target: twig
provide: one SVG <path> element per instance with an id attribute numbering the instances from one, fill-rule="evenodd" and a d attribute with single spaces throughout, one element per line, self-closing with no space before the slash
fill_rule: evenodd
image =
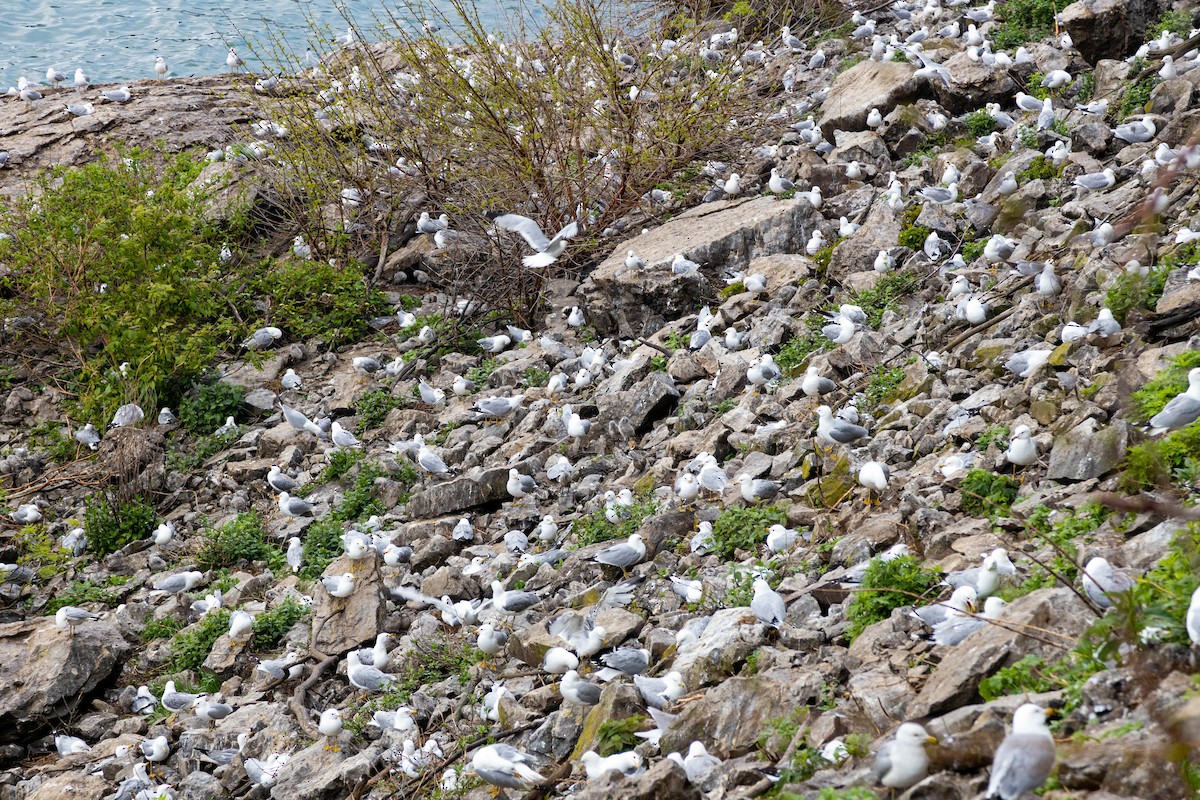
<path id="1" fill-rule="evenodd" d="M 1200 518 L 1200 509 L 1194 508 L 1187 508 L 1172 502 L 1156 500 L 1144 494 L 1133 496 L 1125 496 L 1114 493 L 1098 492 L 1087 496 L 1088 500 L 1112 509 L 1134 513 L 1151 513 L 1159 517 L 1195 520 Z"/>
<path id="2" fill-rule="evenodd" d="M 669 358 L 674 354 L 665 348 L 650 341 L 640 336 L 637 341 L 661 353 Z"/>

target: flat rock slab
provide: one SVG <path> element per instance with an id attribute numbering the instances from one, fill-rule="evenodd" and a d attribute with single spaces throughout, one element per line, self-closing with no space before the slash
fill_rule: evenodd
<path id="1" fill-rule="evenodd" d="M 1119 420 L 1108 426 L 1100 427 L 1094 418 L 1088 418 L 1066 433 L 1056 438 L 1050 454 L 1047 477 L 1054 480 L 1081 481 L 1099 477 L 1115 467 L 1124 459 L 1128 446 L 1128 429 L 1126 424 Z"/>
<path id="2" fill-rule="evenodd" d="M 410 519 L 423 519 L 447 515 L 475 507 L 510 499 L 506 488 L 508 477 L 508 468 L 481 470 L 478 474 L 470 474 L 447 481 L 432 484 L 413 494 L 406 506 L 406 512 Z"/>
<path id="3" fill-rule="evenodd" d="M 856 131 L 866 128 L 866 119 L 872 108 L 877 108 L 884 117 L 899 104 L 914 97 L 922 84 L 914 75 L 915 67 L 905 62 L 880 62 L 868 60 L 860 63 L 843 72 L 834 80 L 822 109 L 822 115 L 818 124 L 827 139 L 833 142 L 835 130 Z"/>
<path id="4" fill-rule="evenodd" d="M 775 254 L 803 252 L 803 246 L 821 218 L 807 201 L 797 198 L 782 200 L 769 196 L 702 204 L 654 229 L 619 244 L 579 288 L 586 301 L 589 320 L 601 333 L 641 337 L 714 298 L 723 284 L 717 280 L 719 271 L 745 269 L 754 259 Z M 670 264 L 678 252 L 702 266 L 700 275 L 680 276 L 673 274 Z M 629 269 L 624 263 L 628 250 L 633 250 L 646 262 L 642 269 Z"/>
<path id="5" fill-rule="evenodd" d="M 325 576 L 339 576 L 349 572 L 354 575 L 355 588 L 348 598 L 335 598 L 321 585 L 312 590 L 315 601 L 313 613 L 313 646 L 323 653 L 341 653 L 372 640 L 383 628 L 386 617 L 386 589 L 375 559 L 352 560 L 345 555 L 330 563 L 325 572 Z"/>
<path id="6" fill-rule="evenodd" d="M 52 617 L 41 617 L 24 621 L 0 625 L 0 743 L 20 741 L 27 732 L 45 727 L 49 721 L 71 713 L 100 684 L 107 679 L 130 649 L 116 624 L 106 620 L 84 623 L 72 635 L 56 626 Z"/>

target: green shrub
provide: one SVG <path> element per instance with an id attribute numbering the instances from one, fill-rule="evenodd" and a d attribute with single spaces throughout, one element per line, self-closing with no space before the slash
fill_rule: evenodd
<path id="1" fill-rule="evenodd" d="M 123 584 L 108 583 L 101 584 L 90 581 L 74 581 L 58 592 L 54 596 L 46 606 L 44 610 L 47 615 L 55 613 L 64 606 L 83 606 L 93 604 L 102 604 L 112 609 L 121 603 L 122 595 L 113 589 Z"/>
<path id="2" fill-rule="evenodd" d="M 176 634 L 169 645 L 170 658 L 168 667 L 172 673 L 199 669 L 210 653 L 213 645 L 220 636 L 228 631 L 231 614 L 229 609 L 224 608 L 206 614 L 201 620 Z"/>
<path id="3" fill-rule="evenodd" d="M 829 341 L 819 332 L 822 322 L 822 318 L 815 314 L 811 314 L 805 319 L 810 328 L 802 334 L 788 339 L 774 356 L 774 360 L 776 365 L 785 377 L 793 376 L 802 365 L 806 364 L 812 355 L 823 350 Z M 811 329 L 814 323 L 817 330 Z"/>
<path id="4" fill-rule="evenodd" d="M 167 455 L 167 468 L 174 471 L 190 472 L 199 468 L 210 458 L 228 448 L 241 437 L 242 432 L 235 429 L 218 435 L 214 434 L 199 437 L 191 445 L 190 449 L 177 440 Z"/>
<path id="5" fill-rule="evenodd" d="M 644 715 L 636 714 L 623 719 L 606 721 L 601 724 L 598 733 L 597 751 L 600 756 L 605 757 L 617 753 L 628 751 L 640 744 L 641 740 L 636 734 L 644 729 L 648 718 Z"/>
<path id="6" fill-rule="evenodd" d="M 997 124 L 991 115 L 985 110 L 981 109 L 968 115 L 964 120 L 964 124 L 968 133 L 975 138 L 986 136 L 996 130 Z"/>
<path id="7" fill-rule="evenodd" d="M 898 304 L 903 300 L 911 298 L 921 287 L 922 276 L 912 272 L 894 271 L 882 275 L 872 287 L 852 294 L 850 302 L 861 307 L 868 317 L 868 324 L 873 328 L 877 328 L 885 311 L 898 308 Z M 926 231 L 915 249 L 921 249 L 925 238 L 931 230 L 926 228 L 917 227 L 908 229 Z"/>
<path id="8" fill-rule="evenodd" d="M 986 450 L 990 445 L 994 444 L 998 447 L 1002 447 L 1006 448 L 1011 440 L 1011 432 L 1009 427 L 1001 424 L 994 424 L 988 426 L 985 430 L 978 435 L 975 440 L 975 448 L 981 452 Z"/>
<path id="9" fill-rule="evenodd" d="M 147 622 L 141 633 L 142 642 L 149 642 L 161 638 L 171 638 L 181 630 L 183 626 L 182 622 L 172 614 L 161 618 L 153 619 Z"/>
<path id="10" fill-rule="evenodd" d="M 1132 406 L 1130 418 L 1137 422 L 1145 422 L 1161 411 L 1170 400 L 1188 388 L 1188 373 L 1192 369 L 1200 366 L 1200 349 L 1185 352 L 1168 360 L 1168 365 L 1143 386 L 1132 394 Z"/>
<path id="11" fill-rule="evenodd" d="M 1109 516 L 1107 509 L 1094 503 L 1075 508 L 1055 511 L 1041 504 L 1033 510 L 1026 521 L 1026 539 L 1038 539 L 1051 546 L 1053 552 L 1046 565 L 1034 564 L 1023 581 L 1019 585 L 1003 587 L 999 593 L 1003 600 L 1010 601 L 1041 588 L 1050 588 L 1062 582 L 1072 585 L 1078 574 L 1077 558 L 1078 548 L 1075 540 L 1096 530 Z M 1051 522 L 1051 515 L 1057 517 Z"/>
<path id="12" fill-rule="evenodd" d="M 530 367 L 525 370 L 524 377 L 527 386 L 531 388 L 542 387 L 547 385 L 551 374 L 546 370 Z"/>
<path id="13" fill-rule="evenodd" d="M 1052 34 L 1054 30 L 1054 17 L 1057 12 L 1054 0 L 1009 0 L 997 8 L 1000 23 L 991 31 L 992 45 L 996 50 L 1012 50 L 1031 41 L 1040 39 Z"/>
<path id="14" fill-rule="evenodd" d="M 339 479 L 349 472 L 357 464 L 363 460 L 365 454 L 361 450 L 344 448 L 339 448 L 327 454 L 325 466 L 315 482 L 316 483 L 328 483 Z"/>
<path id="15" fill-rule="evenodd" d="M 986 247 L 988 242 L 988 238 L 983 238 L 970 241 L 964 242 L 961 249 L 961 254 L 965 263 L 970 264 L 982 256 Z"/>
<path id="16" fill-rule="evenodd" d="M 380 501 L 374 497 L 374 481 L 386 474 L 382 466 L 374 462 L 363 462 L 352 484 L 345 492 L 340 503 L 330 512 L 330 516 L 339 521 L 354 522 L 366 519 L 373 515 L 382 515 L 386 510 Z"/>
<path id="17" fill-rule="evenodd" d="M 266 540 L 261 519 L 256 513 L 241 513 L 233 520 L 207 533 L 208 538 L 197 555 L 198 568 L 204 571 L 247 564 L 256 561 L 264 561 L 272 571 L 278 573 L 286 566 L 285 554 L 279 547 Z"/>
<path id="18" fill-rule="evenodd" d="M 828 787 L 822 787 L 818 793 L 816 800 L 878 800 L 878 796 L 870 789 L 864 786 L 853 786 L 840 789 L 836 789 Z"/>
<path id="19" fill-rule="evenodd" d="M 84 527 L 89 549 L 99 556 L 108 555 L 135 541 L 148 537 L 160 520 L 153 506 L 138 498 L 122 503 L 103 494 L 97 494 L 87 499 L 85 506 Z"/>
<path id="20" fill-rule="evenodd" d="M 1056 167 L 1051 160 L 1047 159 L 1043 154 L 1032 159 L 1027 167 L 1015 176 L 1016 180 L 1021 184 L 1034 180 L 1051 180 L 1057 178 L 1061 173 L 1064 167 Z"/>
<path id="21" fill-rule="evenodd" d="M 1120 273 L 1109 287 L 1106 293 L 1105 306 L 1109 308 L 1116 320 L 1124 324 L 1129 313 L 1134 310 L 1152 311 L 1161 296 L 1172 267 L 1172 262 L 1163 261 L 1151 269 L 1148 275 L 1125 272 Z"/>
<path id="22" fill-rule="evenodd" d="M 863 395 L 863 399 L 859 409 L 866 414 L 874 415 L 877 409 L 885 403 L 897 398 L 897 393 L 905 377 L 904 368 L 899 366 L 889 368 L 882 364 L 875 367 Z"/>
<path id="23" fill-rule="evenodd" d="M 903 556 L 887 561 L 875 557 L 869 562 L 859 589 L 854 594 L 847 609 L 848 628 L 847 635 L 852 642 L 866 627 L 888 618 L 893 610 L 902 606 L 915 604 L 932 588 L 939 584 L 941 577 L 937 571 L 923 568 L 919 559 L 914 556 Z"/>
<path id="24" fill-rule="evenodd" d="M 309 609 L 289 596 L 276 606 L 256 616 L 253 623 L 253 635 L 252 644 L 255 649 L 266 650 L 276 647 L 292 627 L 309 613 Z"/>
<path id="25" fill-rule="evenodd" d="M 1129 116 L 1143 113 L 1149 103 L 1152 90 L 1162 81 L 1156 74 L 1152 74 L 1137 81 L 1126 88 L 1121 100 L 1121 104 L 1117 111 L 1118 120 L 1123 121 Z M 1139 59 L 1134 61 L 1130 68 L 1130 74 L 1135 75 L 1145 68 L 1147 63 L 1143 60 Z"/>
<path id="26" fill-rule="evenodd" d="M 336 266 L 321 260 L 294 261 L 285 260 L 271 263 L 254 284 L 253 290 L 271 301 L 272 323 L 282 329 L 290 338 L 303 339 L 314 338 L 323 341 L 331 348 L 360 339 L 369 332 L 369 320 L 373 317 L 389 314 L 391 308 L 380 291 L 368 286 L 361 263 L 352 261 L 345 266 Z"/>
<path id="27" fill-rule="evenodd" d="M 237 417 L 244 398 L 244 388 L 218 380 L 198 383 L 193 390 L 179 400 L 178 417 L 182 426 L 193 433 L 200 435 L 211 435 L 218 428 L 223 425 L 230 416 Z"/>
<path id="28" fill-rule="evenodd" d="M 617 507 L 620 520 L 616 525 L 607 520 L 604 507 L 574 521 L 571 526 L 571 532 L 578 547 L 583 547 L 600 542 L 616 539 L 625 539 L 637 532 L 644 520 L 654 514 L 658 509 L 658 503 L 652 494 L 637 493 L 633 505 Z"/>
<path id="29" fill-rule="evenodd" d="M 1186 38 L 1192 27 L 1193 16 L 1192 11 L 1179 9 L 1165 11 L 1155 24 L 1147 29 L 1147 39 L 1157 38 L 1164 32 L 1172 32 Z"/>
<path id="30" fill-rule="evenodd" d="M 979 689 L 980 696 L 987 702 L 1009 695 L 1032 694 L 1054 691 L 1061 691 L 1064 703 L 1059 712 L 1064 717 L 1079 707 L 1082 701 L 1082 687 L 1086 680 L 1104 667 L 1101 663 L 1074 652 L 1053 663 L 1048 663 L 1043 657 L 1033 654 L 1027 655 L 1009 667 L 1005 667 L 980 682 Z"/>
<path id="31" fill-rule="evenodd" d="M 44 523 L 36 523 L 22 528 L 12 539 L 17 551 L 17 563 L 35 569 L 39 578 L 47 580 L 57 575 L 63 574 L 72 558 L 71 552 L 61 547 L 56 539 L 48 531 Z"/>
<path id="32" fill-rule="evenodd" d="M 59 421 L 49 420 L 36 426 L 29 430 L 29 445 L 44 450 L 51 461 L 60 464 L 64 464 L 75 460 L 78 455 L 88 456 L 91 451 L 79 445 Z"/>
<path id="33" fill-rule="evenodd" d="M 781 508 L 774 506 L 748 507 L 731 507 L 722 512 L 713 525 L 713 536 L 715 543 L 713 552 L 723 560 L 728 561 L 733 559 L 737 550 L 756 551 L 765 540 L 767 529 L 773 524 L 785 524 L 787 520 L 786 514 Z"/>
<path id="34" fill-rule="evenodd" d="M 924 243 L 932 231 L 932 229 L 926 226 L 920 226 L 915 224 L 902 229 L 898 236 L 897 245 L 907 247 L 915 251 L 922 251 Z"/>
<path id="35" fill-rule="evenodd" d="M 1200 475 L 1200 421 L 1165 436 L 1150 440 L 1130 448 L 1122 468 L 1121 479 L 1122 487 L 1129 491 L 1138 491 L 1156 486 L 1163 486 L 1173 483 L 1189 489 Z"/>
<path id="36" fill-rule="evenodd" d="M 314 522 L 306 529 L 303 544 L 303 553 L 302 566 L 298 573 L 302 579 L 313 579 L 323 574 L 329 563 L 342 554 L 344 550 L 342 526 L 338 520 L 328 516 Z"/>
<path id="37" fill-rule="evenodd" d="M 972 469 L 964 478 L 961 485 L 963 509 L 968 513 L 980 517 L 991 517 L 1007 515 L 1018 492 L 1018 483 L 1011 478 L 981 469 Z"/>
<path id="38" fill-rule="evenodd" d="M 405 402 L 402 398 L 393 396 L 389 389 L 379 389 L 365 393 L 359 397 L 354 406 L 357 419 L 356 431 L 361 434 L 382 424 L 387 415 L 391 410 L 404 407 Z"/>

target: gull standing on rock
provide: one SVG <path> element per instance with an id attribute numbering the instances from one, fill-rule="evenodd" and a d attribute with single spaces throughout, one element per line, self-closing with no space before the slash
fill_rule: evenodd
<path id="1" fill-rule="evenodd" d="M 1157 435 L 1184 427 L 1200 419 L 1200 366 L 1190 370 L 1188 374 L 1188 388 L 1171 399 L 1149 422 L 1151 435 Z"/>
<path id="2" fill-rule="evenodd" d="M 293 497 L 286 491 L 280 493 L 278 500 L 278 504 L 281 511 L 284 515 L 293 518 L 298 518 L 313 515 L 313 504 L 303 498 Z"/>
<path id="3" fill-rule="evenodd" d="M 735 479 L 739 482 L 742 498 L 748 503 L 755 503 L 761 501 L 768 501 L 774 498 L 781 489 L 780 484 L 772 481 L 760 479 L 754 479 L 746 473 L 742 473 Z"/>
<path id="4" fill-rule="evenodd" d="M 530 756 L 504 743 L 498 743 L 483 747 L 476 751 L 472 759 L 471 766 L 480 779 L 491 785 L 504 789 L 526 790 L 544 782 L 545 778 L 531 767 L 532 760 Z"/>
<path id="5" fill-rule="evenodd" d="M 635 533 L 629 537 L 625 543 L 620 543 L 609 547 L 596 554 L 592 559 L 598 563 L 625 569 L 640 562 L 646 556 L 646 548 L 641 536 Z"/>
<path id="6" fill-rule="evenodd" d="M 848 444 L 870 435 L 866 428 L 843 421 L 835 419 L 829 406 L 823 405 L 818 408 L 819 420 L 817 430 L 817 439 L 830 444 Z"/>
<path id="7" fill-rule="evenodd" d="M 1013 431 L 1013 435 L 1005 454 L 1006 460 L 1015 466 L 1029 466 L 1036 463 L 1038 457 L 1036 441 L 1032 438 L 1030 428 L 1024 425 L 1020 425 Z"/>
<path id="8" fill-rule="evenodd" d="M 750 607 L 756 618 L 765 625 L 778 629 L 784 620 L 786 612 L 786 605 L 782 597 L 770 587 L 769 583 L 763 577 L 757 577 L 753 583 L 753 596 Z"/>
<path id="9" fill-rule="evenodd" d="M 1044 721 L 1048 711 L 1035 704 L 1027 703 L 1017 708 L 1013 716 L 1012 729 L 997 749 L 994 757 L 986 795 L 987 799 L 1014 800 L 1040 787 L 1045 783 L 1053 768 L 1056 754 L 1054 740 Z"/>
<path id="10" fill-rule="evenodd" d="M 1110 595 L 1126 592 L 1133 588 L 1135 583 L 1129 576 L 1112 565 L 1104 557 L 1094 557 L 1087 562 L 1082 571 L 1082 585 L 1089 599 L 1102 609 L 1113 608 L 1113 602 Z"/>
<path id="11" fill-rule="evenodd" d="M 924 779 L 928 773 L 929 760 L 925 748 L 926 744 L 936 744 L 937 740 L 928 734 L 922 726 L 916 723 L 905 722 L 897 730 L 896 735 L 879 750 L 875 759 L 873 772 L 876 783 L 894 789 L 907 789 Z"/>

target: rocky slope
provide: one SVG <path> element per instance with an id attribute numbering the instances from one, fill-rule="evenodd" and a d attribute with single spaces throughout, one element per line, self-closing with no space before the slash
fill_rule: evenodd
<path id="1" fill-rule="evenodd" d="M 1128 64 L 1160 10 L 1139 4 L 1076 3 L 1062 12 L 1062 32 L 1001 59 L 966 43 L 963 10 L 880 8 L 821 42 L 768 41 L 753 64 L 770 85 L 753 125 L 765 138 L 708 171 L 721 187 L 737 171 L 742 190 L 658 197 L 674 216 L 622 241 L 583 279 L 548 283 L 549 313 L 528 340 L 489 356 L 451 353 L 431 362 L 415 339 L 419 325 L 380 320 L 382 334 L 336 351 L 285 336 L 261 361 L 220 364 L 224 381 L 246 390 L 238 428 L 195 464 L 167 455 L 187 439 L 149 408 L 142 423 L 105 433 L 95 455 L 56 462 L 29 433 L 29 420 L 58 420 L 57 396 L 18 363 L 5 403 L 7 500 L 16 511 L 3 536 L 0 638 L 0 799 L 157 796 L 485 797 L 487 745 L 511 744 L 543 778 L 509 796 L 604 798 L 872 797 L 874 755 L 906 720 L 939 739 L 903 797 L 980 797 L 1014 709 L 1027 700 L 1055 710 L 1056 764 L 1046 797 L 1194 797 L 1199 716 L 1185 616 L 1197 573 L 1195 424 L 1167 434 L 1144 430 L 1196 361 L 1195 114 L 1186 28 Z M 42 166 L 83 160 L 112 141 L 149 142 L 171 129 L 170 146 L 221 148 L 251 114 L 222 78 L 156 86 L 72 122 L 47 99 L 2 104 L 9 193 Z M 170 526 L 104 555 L 60 548 L 103 485 L 141 489 Z M 981 615 L 985 594 L 1009 601 L 954 644 L 938 643 L 912 609 L 945 609 L 952 592 L 942 575 L 1003 564 L 1005 549 L 1014 573 L 971 578 Z M 646 697 L 628 675 L 598 682 L 607 654 L 620 649 L 623 665 L 648 650 L 643 677 L 678 676 L 657 743 Z M 819 406 L 854 410 L 867 435 L 821 436 Z M 399 281 L 389 297 L 418 296 L 417 318 L 444 310 L 445 296 Z M 1016 93 L 1055 83 L 1059 69 L 1069 74 L 1048 106 L 1014 107 Z M 621 754 L 632 775 L 588 776 L 589 753 Z M 289 505 L 266 478 L 277 465 L 312 507 Z M 599 686 L 597 699 L 545 667 L 550 650 L 553 658 Z M 720 761 L 707 769 L 665 758 L 697 742 Z M 386 660 L 383 679 L 362 673 L 350 657 L 361 647 Z M 595 557 L 636 534 L 629 564 L 608 566 Z M 783 597 L 783 619 L 764 613 L 757 575 Z M 166 710 L 167 688 L 192 689 L 230 708 L 183 700 Z M 280 414 L 280 404 L 339 427 L 299 429 Z M 776 497 L 743 497 L 740 475 L 775 483 Z M 886 464 L 886 487 L 872 492 L 858 476 L 867 463 Z M 484 415 L 478 401 L 518 395 L 515 410 Z M 798 531 L 792 546 L 766 546 L 773 523 Z M 64 605 L 95 613 L 74 627 L 49 613 Z M 1133 577 L 1125 592 L 1109 581 L 1097 556 Z M 505 610 L 507 589 L 535 594 L 530 608 Z M 387 280 L 414 257 L 410 247 L 381 271 Z M 1183 72 L 1154 80 L 1166 53 Z M 769 188 L 772 169 L 796 185 L 788 192 Z M 92 550 L 107 525 L 89 516 Z M 1003 31 L 1003 4 L 982 31 Z M 291 568 L 284 553 L 296 543 L 306 554 Z M 445 394 L 421 401 L 418 380 Z M 1116 125 L 1152 122 L 1148 136 Z M 678 253 L 700 268 L 672 271 Z M 1157 378 L 1157 399 L 1134 392 Z M 1102 328 L 1107 307 L 1124 325 Z"/>

